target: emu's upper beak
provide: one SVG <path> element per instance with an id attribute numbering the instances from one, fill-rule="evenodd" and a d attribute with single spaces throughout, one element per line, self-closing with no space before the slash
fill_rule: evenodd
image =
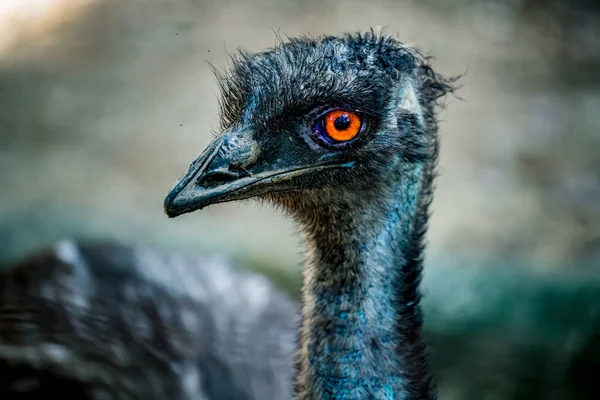
<path id="1" fill-rule="evenodd" d="M 295 189 L 292 178 L 311 172 L 316 172 L 326 169 L 344 167 L 348 165 L 328 163 L 309 163 L 309 165 L 295 165 L 280 158 L 272 161 L 261 159 L 260 149 L 251 132 L 226 132 L 212 141 L 201 155 L 191 164 L 189 169 L 177 182 L 167 195 L 164 202 L 165 213 L 171 218 L 203 208 L 213 204 L 250 198 L 272 192 L 286 191 Z"/>

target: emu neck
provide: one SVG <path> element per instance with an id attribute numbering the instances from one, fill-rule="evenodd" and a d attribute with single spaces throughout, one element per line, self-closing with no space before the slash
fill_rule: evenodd
<path id="1" fill-rule="evenodd" d="M 413 168 L 398 172 L 402 179 L 386 184 L 386 190 L 350 209 L 324 212 L 317 221 L 305 224 L 311 255 L 304 270 L 303 299 L 303 320 L 300 341 L 297 393 L 298 399 L 432 399 L 436 398 L 427 369 L 427 360 L 422 335 L 422 317 L 419 304 L 419 286 L 421 274 L 422 237 L 425 232 L 430 178 L 423 167 Z"/>

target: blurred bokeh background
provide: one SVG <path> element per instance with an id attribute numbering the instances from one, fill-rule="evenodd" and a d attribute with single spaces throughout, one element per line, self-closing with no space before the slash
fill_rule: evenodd
<path id="1" fill-rule="evenodd" d="M 445 398 L 476 399 L 587 398 L 600 367 L 600 54 L 600 10 L 595 1 L 523 0 L 402 0 L 256 0 L 0 0 L 0 263 L 8 262 L 63 237 L 115 240 L 126 243 L 144 243 L 179 252 L 195 253 L 220 252 L 252 268 L 270 274 L 277 283 L 296 294 L 302 250 L 293 225 L 277 212 L 252 202 L 218 206 L 170 221 L 161 211 L 164 194 L 208 142 L 216 128 L 218 88 L 208 63 L 226 68 L 227 54 L 239 48 L 258 50 L 275 45 L 277 33 L 284 35 L 335 33 L 384 26 L 387 32 L 435 57 L 434 68 L 447 75 L 464 74 L 457 98 L 449 98 L 440 116 L 442 143 L 440 170 L 429 236 L 426 281 L 427 325 Z"/>

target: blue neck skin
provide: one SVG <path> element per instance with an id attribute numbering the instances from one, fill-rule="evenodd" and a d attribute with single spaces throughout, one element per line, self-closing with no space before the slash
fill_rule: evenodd
<path id="1" fill-rule="evenodd" d="M 399 173 L 402 178 L 391 183 L 391 190 L 379 197 L 379 201 L 366 203 L 364 209 L 324 216 L 329 220 L 317 227 L 306 227 L 311 255 L 304 273 L 303 304 L 303 323 L 300 343 L 297 393 L 298 399 L 420 399 L 435 399 L 427 369 L 427 359 L 422 338 L 422 323 L 418 289 L 421 273 L 421 239 L 424 232 L 418 224 L 420 214 L 426 212 L 427 206 L 422 204 L 423 167 L 413 167 Z"/>

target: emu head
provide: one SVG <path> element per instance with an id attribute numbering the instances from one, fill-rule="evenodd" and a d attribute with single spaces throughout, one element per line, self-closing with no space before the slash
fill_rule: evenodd
<path id="1" fill-rule="evenodd" d="M 193 163 L 165 198 L 165 213 L 173 217 L 217 203 L 256 197 L 265 198 L 283 206 L 297 216 L 309 216 L 322 209 L 339 210 L 377 198 L 397 177 L 418 165 L 433 164 L 437 153 L 437 128 L 434 112 L 435 100 L 453 88 L 449 82 L 433 72 L 426 59 L 416 51 L 389 37 L 382 37 L 371 32 L 363 35 L 293 39 L 271 50 L 256 54 L 241 54 L 234 58 L 231 74 L 219 76 L 222 91 L 221 108 L 222 132 Z"/>

